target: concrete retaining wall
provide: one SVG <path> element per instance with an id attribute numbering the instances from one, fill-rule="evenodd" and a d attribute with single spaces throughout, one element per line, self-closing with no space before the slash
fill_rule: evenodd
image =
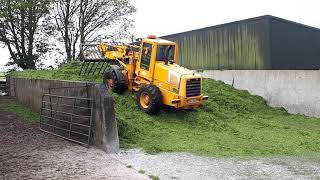
<path id="1" fill-rule="evenodd" d="M 25 79 L 21 78 L 15 78 L 7 77 L 7 85 L 9 85 L 9 96 L 15 96 L 18 101 L 26 105 L 32 109 L 36 112 L 40 112 L 42 99 L 42 94 L 50 94 L 62 96 L 81 97 L 85 97 L 92 98 L 94 102 L 93 115 L 93 130 L 94 138 L 93 143 L 98 147 L 109 153 L 116 153 L 119 149 L 119 142 L 116 118 L 115 117 L 115 111 L 112 97 L 108 93 L 108 91 L 104 85 L 95 85 L 94 83 L 90 83 L 74 81 L 50 80 Z"/>
<path id="2" fill-rule="evenodd" d="M 16 97 L 18 101 L 28 106 L 36 112 L 40 112 L 42 95 L 45 94 L 49 94 L 49 88 L 57 88 L 55 89 L 51 89 L 51 94 L 59 95 L 63 96 L 84 97 L 88 97 L 93 98 L 92 94 L 94 85 L 94 83 L 90 83 L 74 81 L 50 80 L 27 79 L 19 78 L 8 78 L 9 82 L 7 83 L 9 86 L 10 92 L 9 94 Z M 76 88 L 70 88 L 60 89 L 63 87 L 78 87 Z M 88 86 L 88 88 L 84 87 Z"/>
<path id="3" fill-rule="evenodd" d="M 248 90 L 252 94 L 259 95 L 266 99 L 271 106 L 278 107 L 283 107 L 288 110 L 288 112 L 296 114 L 298 113 L 310 116 L 320 117 L 320 71 L 304 70 L 226 70 L 222 71 L 216 70 L 212 70 L 208 71 L 205 71 L 201 73 L 204 77 L 223 81 L 228 84 L 232 85 L 237 89 Z"/>

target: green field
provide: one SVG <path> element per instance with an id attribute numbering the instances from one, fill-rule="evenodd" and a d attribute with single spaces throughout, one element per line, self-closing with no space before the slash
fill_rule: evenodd
<path id="1" fill-rule="evenodd" d="M 166 109 L 156 116 L 151 116 L 142 112 L 137 108 L 133 94 L 129 93 L 122 95 L 113 94 L 116 106 L 116 111 L 119 127 L 120 143 L 123 148 L 132 148 L 141 147 L 148 153 L 171 152 L 190 152 L 196 154 L 211 156 L 244 157 L 272 156 L 285 155 L 300 155 L 311 154 L 320 152 L 320 119 L 306 117 L 302 115 L 292 115 L 287 113 L 284 109 L 269 107 L 261 97 L 251 95 L 246 91 L 241 91 L 237 90 L 232 87 L 221 82 L 208 79 L 204 81 L 204 93 L 209 96 L 209 100 L 199 109 L 192 111 L 179 111 L 171 109 Z M 97 77 L 78 77 L 79 68 L 79 64 L 75 63 L 70 63 L 59 70 L 49 71 L 29 71 L 12 73 L 13 76 L 20 77 L 52 79 L 89 80 L 101 83 L 101 78 Z"/>

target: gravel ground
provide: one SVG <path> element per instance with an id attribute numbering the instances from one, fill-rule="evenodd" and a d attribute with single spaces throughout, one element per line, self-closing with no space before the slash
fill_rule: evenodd
<path id="1" fill-rule="evenodd" d="M 296 158 L 289 157 L 273 158 L 241 159 L 229 159 L 206 157 L 197 156 L 187 153 L 163 153 L 156 155 L 147 155 L 141 150 L 136 149 L 134 150 L 124 151 L 119 154 L 114 156 L 122 162 L 133 166 L 133 168 L 143 170 L 148 174 L 155 174 L 161 179 L 320 179 L 320 156 L 311 156 Z"/>
<path id="2" fill-rule="evenodd" d="M 0 175 L 0 179 L 80 179 L 130 179 L 134 180 L 139 179 L 149 179 L 148 176 L 140 173 L 136 170 L 131 168 L 127 168 L 126 165 L 118 161 L 111 156 L 95 148 L 86 148 L 45 133 L 41 132 L 36 124 L 27 123 L 18 119 L 15 114 L 6 112 L 1 109 L 1 105 L 4 106 L 1 102 L 5 97 L 0 97 Z"/>

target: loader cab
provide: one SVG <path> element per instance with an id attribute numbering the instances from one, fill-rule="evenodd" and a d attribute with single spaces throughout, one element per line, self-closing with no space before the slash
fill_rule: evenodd
<path id="1" fill-rule="evenodd" d="M 172 64 L 177 62 L 177 48 L 176 43 L 162 39 L 146 38 L 147 39 L 142 39 L 141 43 L 140 58 L 137 63 L 136 69 L 135 71 L 137 76 L 139 76 L 149 81 L 153 81 L 154 68 L 156 63 L 160 62 L 169 65 L 167 64 Z"/>

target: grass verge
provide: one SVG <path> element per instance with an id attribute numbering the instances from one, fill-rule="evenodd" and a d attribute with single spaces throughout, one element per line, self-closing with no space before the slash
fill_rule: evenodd
<path id="1" fill-rule="evenodd" d="M 122 95 L 113 94 L 119 127 L 119 132 L 121 147 L 126 148 L 142 147 L 147 153 L 172 152 L 190 152 L 195 154 L 213 156 L 234 156 L 247 157 L 287 155 L 299 155 L 320 152 L 320 119 L 306 117 L 302 115 L 292 115 L 288 113 L 282 108 L 275 108 L 269 107 L 261 97 L 251 95 L 246 91 L 239 91 L 230 86 L 218 81 L 210 80 L 204 80 L 203 87 L 204 94 L 210 97 L 201 108 L 190 112 L 180 111 L 172 109 L 166 109 L 157 116 L 150 116 L 140 111 L 136 105 L 133 95 L 129 92 Z M 15 72 L 13 75 L 17 77 L 23 77 L 49 79 L 88 80 L 90 81 L 101 82 L 101 78 L 97 76 L 79 77 L 78 74 L 80 65 L 76 63 L 70 63 L 58 70 L 48 71 L 35 71 Z"/>
<path id="2" fill-rule="evenodd" d="M 40 118 L 39 114 L 34 112 L 29 108 L 12 99 L 1 99 L 0 107 L 1 106 L 2 106 L 4 110 L 8 111 L 9 112 L 15 113 L 19 118 L 30 122 L 39 122 L 39 118 Z"/>

